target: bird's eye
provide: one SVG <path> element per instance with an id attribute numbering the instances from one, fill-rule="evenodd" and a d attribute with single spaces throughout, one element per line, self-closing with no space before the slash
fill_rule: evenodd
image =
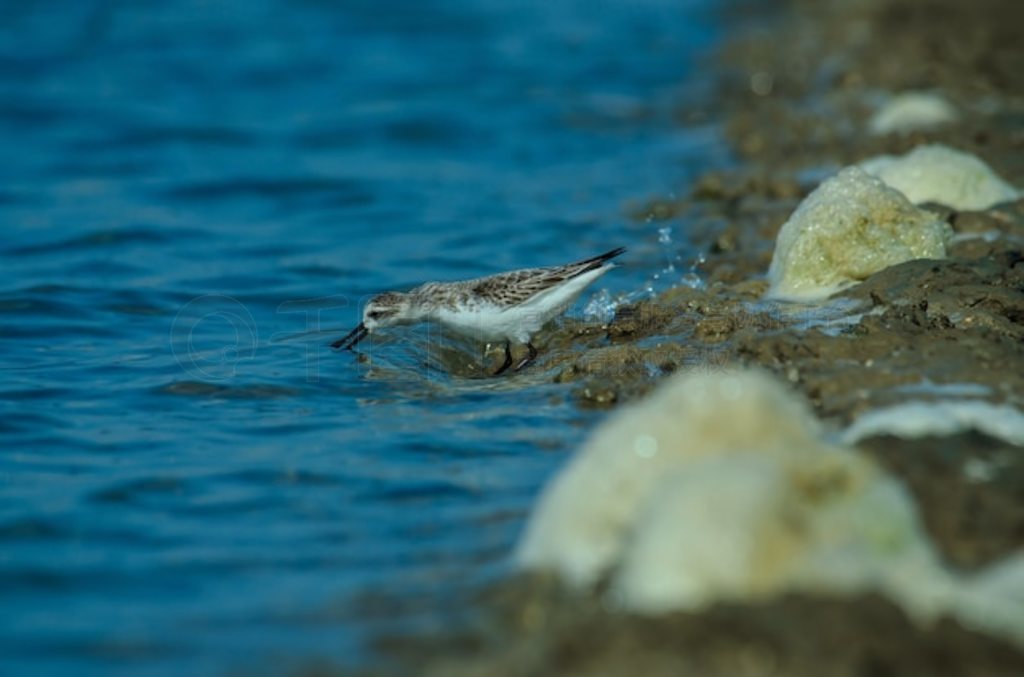
<path id="1" fill-rule="evenodd" d="M 373 319 L 377 319 L 381 317 L 382 313 L 379 311 L 374 310 L 367 313 L 368 318 Z"/>

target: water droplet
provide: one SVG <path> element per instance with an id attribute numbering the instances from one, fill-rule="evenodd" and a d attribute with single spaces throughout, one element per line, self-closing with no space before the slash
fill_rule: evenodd
<path id="1" fill-rule="evenodd" d="M 591 321 L 605 323 L 609 322 L 614 317 L 614 313 L 618 303 L 614 300 L 606 289 L 602 289 L 591 298 L 584 308 L 583 313 L 584 319 Z"/>

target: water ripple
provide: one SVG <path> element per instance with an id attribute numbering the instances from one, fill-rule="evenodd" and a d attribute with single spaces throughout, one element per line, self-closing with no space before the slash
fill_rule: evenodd
<path id="1" fill-rule="evenodd" d="M 75 250 L 84 250 L 117 247 L 127 245 L 147 245 L 162 244 L 188 234 L 179 232 L 173 234 L 155 229 L 131 228 L 102 229 L 54 242 L 10 247 L 2 253 L 16 257 L 23 256 L 50 255 Z"/>
<path id="2" fill-rule="evenodd" d="M 325 179 L 320 177 L 264 178 L 253 177 L 227 180 L 214 180 L 175 185 L 164 191 L 164 196 L 173 200 L 199 202 L 262 199 L 299 200 L 315 200 L 326 206 L 348 206 L 369 204 L 375 200 L 374 193 L 359 181 L 348 179 Z"/>
<path id="3" fill-rule="evenodd" d="M 0 43 L 0 148 L 0 199 L 3 338 L 0 342 L 0 594 L 0 674 L 212 674 L 276 670 L 320 656 L 356 667 L 372 666 L 367 649 L 378 635 L 405 625 L 431 631 L 443 628 L 458 605 L 507 569 L 510 550 L 539 487 L 599 417 L 568 405 L 568 390 L 540 368 L 497 380 L 480 367 L 480 346 L 412 331 L 374 337 L 360 356 L 326 349 L 328 340 L 353 326 L 367 294 L 558 261 L 625 244 L 658 241 L 654 228 L 622 229 L 625 202 L 682 186 L 718 139 L 682 145 L 669 98 L 691 53 L 715 35 L 691 3 L 662 0 L 594 4 L 585 0 L 459 3 L 220 0 L 216 3 L 50 1 L 7 4 Z M 610 295 L 638 290 L 649 275 L 640 258 L 600 282 Z"/>
<path id="4" fill-rule="evenodd" d="M 294 397 L 300 394 L 301 390 L 294 388 L 272 384 L 225 384 L 186 380 L 172 382 L 159 387 L 154 391 L 159 394 L 201 398 L 254 399 L 258 400 Z"/>

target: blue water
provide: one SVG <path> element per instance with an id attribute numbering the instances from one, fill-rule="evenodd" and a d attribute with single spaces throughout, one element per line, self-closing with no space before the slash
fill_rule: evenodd
<path id="1" fill-rule="evenodd" d="M 324 347 L 358 320 L 359 300 L 380 290 L 582 258 L 623 244 L 631 249 L 624 265 L 593 289 L 637 294 L 685 247 L 684 224 L 630 223 L 625 210 L 648 197 L 670 195 L 721 154 L 713 129 L 683 129 L 672 119 L 682 100 L 705 92 L 694 58 L 717 40 L 716 18 L 696 0 L 518 2 L 193 0 L 143 2 L 55 0 L 43 3 L 4 3 L 0 9 L 0 327 L 0 672 L 166 674 L 288 670 L 323 660 L 345 665 L 378 664 L 369 646 L 384 632 L 434 632 L 467 613 L 472 592 L 507 572 L 509 552 L 538 489 L 600 416 L 578 410 L 541 369 L 498 380 L 454 378 L 425 362 L 423 337 L 373 343 L 369 363 Z"/>

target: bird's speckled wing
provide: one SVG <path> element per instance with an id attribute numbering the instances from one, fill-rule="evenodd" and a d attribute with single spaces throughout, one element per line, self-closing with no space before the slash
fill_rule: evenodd
<path id="1" fill-rule="evenodd" d="M 469 309 L 483 305 L 491 305 L 501 307 L 511 307 L 524 302 L 537 294 L 553 287 L 566 278 L 557 274 L 550 274 L 549 269 L 524 269 L 471 280 L 446 283 L 427 283 L 411 290 L 410 294 L 416 296 L 424 306 L 454 310 L 461 308 Z"/>
<path id="2" fill-rule="evenodd" d="M 497 306 L 514 306 L 522 304 L 534 296 L 555 286 L 573 276 L 567 270 L 566 266 L 548 268 L 526 269 L 496 275 L 480 279 L 472 286 L 472 293 L 482 301 L 492 303 Z"/>
<path id="3" fill-rule="evenodd" d="M 583 273 L 603 267 L 606 262 L 624 252 L 623 247 L 592 258 L 566 265 L 518 270 L 466 281 L 444 283 L 430 282 L 411 290 L 409 294 L 419 299 L 424 305 L 452 310 L 460 307 L 467 308 L 483 304 L 501 307 L 513 307 L 524 303 L 533 297 Z"/>
<path id="4" fill-rule="evenodd" d="M 626 249 L 620 248 L 601 255 L 567 265 L 519 270 L 495 275 L 474 281 L 471 286 L 471 292 L 481 300 L 500 306 L 515 306 L 524 303 L 533 297 L 583 273 L 602 267 L 609 260 L 623 253 Z"/>

